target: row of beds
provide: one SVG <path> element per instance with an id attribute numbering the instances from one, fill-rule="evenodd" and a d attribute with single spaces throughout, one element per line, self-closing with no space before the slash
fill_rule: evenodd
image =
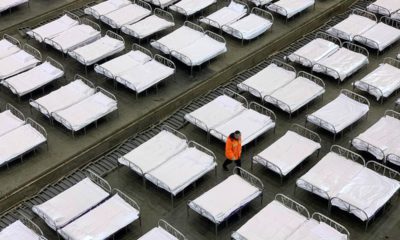
<path id="1" fill-rule="evenodd" d="M 27 4 L 29 7 L 29 0 L 2 0 L 0 3 L 0 15 L 7 10 L 11 12 L 11 9 L 22 5 L 25 4 Z"/>

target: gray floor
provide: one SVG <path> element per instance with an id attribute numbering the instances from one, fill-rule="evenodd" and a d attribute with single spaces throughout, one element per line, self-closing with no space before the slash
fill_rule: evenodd
<path id="1" fill-rule="evenodd" d="M 59 127 L 52 127 L 43 119 L 35 115 L 47 128 L 51 137 L 50 152 L 42 151 L 35 156 L 31 156 L 22 164 L 14 164 L 9 170 L 0 170 L 0 181 L 4 183 L 3 192 L 7 192 L 17 188 L 26 181 L 70 157 L 79 148 L 83 148 L 94 143 L 105 135 L 114 131 L 136 117 L 149 111 L 156 106 L 162 104 L 216 72 L 240 58 L 247 51 L 252 51 L 260 44 L 264 44 L 272 38 L 296 28 L 296 22 L 290 22 L 286 25 L 282 25 L 282 20 L 278 18 L 272 34 L 268 34 L 243 48 L 233 41 L 229 41 L 231 52 L 221 59 L 218 59 L 196 76 L 197 81 L 187 80 L 187 72 L 182 71 L 180 66 L 176 82 L 170 81 L 159 89 L 158 96 L 152 92 L 136 101 L 132 93 L 121 88 L 116 92 L 121 104 L 121 116 L 117 118 L 113 117 L 99 125 L 97 131 L 91 128 L 86 136 L 81 136 L 74 140 Z M 132 225 L 127 233 L 122 232 L 117 235 L 115 239 L 136 239 L 157 224 L 158 219 L 163 218 L 170 222 L 180 230 L 190 239 L 214 239 L 213 226 L 209 221 L 192 212 L 188 218 L 186 214 L 186 202 L 194 198 L 230 175 L 219 168 L 217 178 L 211 173 L 197 182 L 196 187 L 190 187 L 185 191 L 185 195 L 177 196 L 174 209 L 170 206 L 169 195 L 150 184 L 144 187 L 140 178 L 125 167 L 120 167 L 106 176 L 112 187 L 120 189 L 137 200 L 142 210 L 143 222 L 142 233 L 137 223 Z M 285 133 L 292 123 L 304 124 L 305 115 L 311 113 L 336 97 L 342 88 L 351 89 L 351 83 L 372 71 L 386 57 L 393 57 L 397 54 L 400 44 L 398 43 L 378 57 L 371 51 L 370 64 L 340 85 L 328 77 L 322 77 L 327 85 L 327 91 L 322 102 L 318 100 L 310 105 L 308 109 L 303 109 L 291 119 L 276 108 L 272 108 L 278 117 L 276 134 L 268 133 L 259 139 L 256 144 L 249 144 L 244 153 L 244 168 L 249 169 L 251 157 L 265 148 Z M 260 167 L 254 168 L 254 174 L 261 178 L 265 186 L 264 199 L 264 206 L 270 202 L 276 193 L 283 193 L 293 198 L 306 206 L 311 213 L 316 211 L 327 214 L 327 202 L 303 191 L 298 191 L 294 197 L 293 190 L 296 179 L 310 169 L 320 159 L 313 156 L 287 177 L 281 186 L 278 176 Z M 391 207 L 377 216 L 366 233 L 363 225 L 358 219 L 334 208 L 331 217 L 348 228 L 351 234 L 351 239 L 364 240 L 398 239 L 400 223 L 400 209 L 397 199 Z M 311 128 L 321 134 L 323 147 L 320 157 L 326 154 L 333 143 L 348 147 L 348 141 L 366 129 L 380 118 L 386 109 L 392 109 L 397 95 L 394 94 L 382 104 L 377 103 L 374 99 L 368 96 L 371 103 L 371 108 L 368 118 L 357 123 L 351 131 L 345 131 L 343 136 L 334 143 L 331 135 L 316 128 Z M 218 239 L 229 239 L 231 232 L 237 229 L 262 208 L 257 200 L 243 210 L 241 218 L 234 216 L 229 219 L 229 223 L 220 225 Z M 204 132 L 190 125 L 185 125 L 180 131 L 186 134 L 189 138 L 211 149 L 216 155 L 220 166 L 223 160 L 223 144 L 214 139 L 208 144 Z M 12 102 L 21 108 L 29 115 L 26 100 L 19 102 L 4 90 L 0 95 L 3 100 Z M 34 221 L 39 224 L 49 239 L 57 239 L 56 235 L 36 217 Z M 83 71 L 80 67 L 72 61 L 67 59 L 70 75 L 77 71 Z M 310 18 L 324 6 L 325 2 L 317 5 L 317 10 L 300 16 L 301 21 Z M 94 81 L 111 90 L 113 85 L 105 80 Z M 89 73 L 89 79 L 99 79 L 95 74 Z M 42 49 L 52 55 L 57 56 L 54 51 Z M 259 101 L 250 96 L 244 95 L 250 100 Z M 22 174 L 22 169 L 30 169 Z M 371 156 L 363 155 L 369 160 Z M 10 178 L 16 179 L 11 183 Z M 179 83 L 179 89 L 175 87 Z M 302 69 L 297 66 L 298 71 Z"/>

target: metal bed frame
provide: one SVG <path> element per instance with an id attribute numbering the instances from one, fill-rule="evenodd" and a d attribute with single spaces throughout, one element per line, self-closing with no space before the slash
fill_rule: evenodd
<path id="1" fill-rule="evenodd" d="M 43 232 L 38 225 L 37 225 L 26 216 L 24 214 L 20 213 L 21 217 L 20 215 L 19 219 L 26 227 L 30 229 L 34 232 L 39 236 L 39 239 L 37 240 L 47 240 L 44 236 Z"/>
<path id="2" fill-rule="evenodd" d="M 187 238 L 179 231 L 171 225 L 166 221 L 162 219 L 161 218 L 158 222 L 158 227 L 162 228 L 163 229 L 167 232 L 169 233 L 177 239 L 180 240 L 187 240 Z"/>
<path id="3" fill-rule="evenodd" d="M 326 224 L 337 231 L 347 236 L 347 240 L 350 240 L 350 232 L 342 225 L 324 215 L 318 212 L 314 212 L 311 217 L 313 219 L 321 223 L 321 222 Z"/>
<path id="4" fill-rule="evenodd" d="M 290 130 L 288 131 L 292 131 L 299 135 L 309 139 L 312 141 L 317 142 L 321 144 L 322 140 L 318 134 L 308 129 L 297 124 L 292 124 Z M 279 174 L 280 178 L 280 183 L 283 184 L 283 180 L 286 175 L 283 174 L 281 168 L 277 165 L 258 155 L 255 155 L 251 161 L 251 170 L 253 170 L 254 165 L 255 161 L 257 164 L 260 160 L 266 163 L 263 167 L 267 169 L 269 169 L 278 174 Z M 317 157 L 318 158 L 320 153 L 320 149 L 319 149 L 315 151 L 317 152 Z M 307 159 L 303 159 L 303 161 L 299 163 L 299 165 L 304 161 Z M 309 158 L 312 154 L 308 156 Z"/>
<path id="5" fill-rule="evenodd" d="M 246 0 L 252 3 L 257 6 L 265 6 L 272 2 L 274 0 L 268 0 L 269 2 L 263 4 L 262 1 L 263 0 Z"/>
<path id="6" fill-rule="evenodd" d="M 188 14 L 186 10 L 180 7 L 175 4 L 174 4 L 170 6 L 169 5 L 169 9 L 177 13 L 181 14 L 185 16 L 186 20 L 191 16 L 196 14 L 198 12 L 203 12 L 204 10 L 205 9 L 213 5 L 217 6 L 217 0 L 212 0 L 215 1 L 201 10 L 193 13 L 192 14 Z"/>
<path id="7" fill-rule="evenodd" d="M 352 128 L 353 124 L 355 123 L 365 116 L 365 118 L 368 118 L 368 112 L 363 116 L 362 116 L 358 119 L 357 119 L 352 123 L 351 124 L 340 131 L 336 130 L 334 125 L 326 121 L 311 114 L 310 115 L 306 115 L 305 126 L 306 128 L 309 121 L 308 118 L 313 118 L 314 120 L 318 120 L 318 124 L 310 122 L 311 123 L 332 133 L 333 135 L 333 139 L 335 142 L 337 134 L 339 133 L 343 134 L 343 131 L 347 129 L 348 127 Z M 342 89 L 339 94 L 342 94 L 362 104 L 368 105 L 368 107 L 370 107 L 370 103 L 367 98 L 364 97 L 351 91 L 346 89 Z"/>
<path id="8" fill-rule="evenodd" d="M 164 6 L 163 7 L 160 0 L 143 0 L 154 5 L 161 8 L 166 8 L 171 5 L 177 2 L 178 1 L 180 0 L 170 0 L 168 4 Z"/>
<path id="9" fill-rule="evenodd" d="M 94 9 L 93 10 L 93 5 L 91 4 L 87 4 L 86 7 L 85 11 L 86 11 L 90 12 L 87 14 L 90 15 L 94 17 L 95 19 L 99 19 L 101 15 Z M 104 2 L 108 0 L 106 0 L 101 2 L 102 3 Z M 124 7 L 128 5 L 123 5 L 125 6 L 121 6 Z M 94 6 L 96 6 L 95 4 Z M 118 10 L 117 8 L 116 10 Z"/>
<path id="10" fill-rule="evenodd" d="M 331 197 L 328 193 L 317 186 L 313 185 L 313 184 L 308 182 L 303 179 L 299 178 L 296 182 L 294 189 L 294 195 L 295 195 L 297 191 L 297 187 L 317 195 L 327 200 L 328 200 L 328 210 L 330 207 L 330 202 L 333 197 Z M 337 154 L 342 157 L 346 158 L 346 159 L 362 165 L 365 166 L 365 162 L 364 158 L 360 155 L 350 150 L 345 148 L 338 145 L 332 145 L 329 151 Z M 298 186 L 301 185 L 306 186 L 306 188 Z"/>
<path id="11" fill-rule="evenodd" d="M 323 93 L 319 94 L 321 95 L 315 96 L 314 96 L 305 103 L 297 108 L 296 110 L 292 110 L 290 106 L 286 103 L 276 98 L 271 95 L 267 95 L 263 97 L 263 102 L 267 103 L 268 102 L 286 112 L 289 113 L 289 119 L 291 119 L 293 113 L 299 111 L 302 107 L 306 105 L 308 108 L 308 104 L 320 96 L 323 101 Z M 302 77 L 307 79 L 322 87 L 325 91 L 325 85 L 324 81 L 320 78 L 304 71 L 300 71 L 299 73 L 298 71 L 297 77 Z M 269 101 L 265 100 L 269 98 Z M 281 87 L 284 88 L 285 86 Z"/>
<path id="12" fill-rule="evenodd" d="M 368 216 L 368 214 L 362 209 L 344 200 L 339 197 L 334 197 L 330 200 L 329 211 L 330 213 L 333 206 L 331 202 L 334 200 L 340 202 L 341 204 L 346 206 L 346 207 L 345 211 L 351 214 L 354 214 L 355 212 L 359 212 L 363 214 L 366 218 L 365 223 L 365 231 L 367 231 L 370 222 L 375 218 L 377 214 L 381 209 L 385 209 L 386 205 L 392 201 L 399 192 L 399 189 L 398 191 L 394 193 L 388 201 L 379 208 L 374 213 L 372 216 Z M 379 174 L 385 177 L 399 181 L 400 181 L 400 173 L 395 170 L 374 161 L 368 161 L 365 166 L 365 167 L 370 169 Z"/>
<path id="13" fill-rule="evenodd" d="M 267 11 L 257 7 L 253 7 L 255 8 L 252 8 L 251 13 L 267 20 L 268 21 L 270 21 L 272 25 L 271 26 L 270 28 L 265 31 L 269 31 L 268 30 L 272 31 L 272 26 L 274 22 L 274 18 L 272 14 Z M 232 36 L 241 40 L 241 44 L 243 45 L 244 44 L 244 40 L 242 32 L 234 28 L 229 25 L 224 25 L 220 28 L 222 28 L 222 30 Z M 238 21 L 241 19 L 237 20 Z"/>
<path id="14" fill-rule="evenodd" d="M 318 39 L 319 38 L 337 44 L 340 48 L 342 45 L 342 43 L 340 39 L 327 33 L 323 32 L 317 32 L 315 35 L 314 39 Z M 295 57 L 296 58 L 295 61 L 290 61 L 301 65 L 307 67 L 313 67 L 313 63 L 308 58 L 299 55 L 294 52 L 290 54 L 291 57 Z M 302 43 L 303 39 L 301 39 L 297 41 Z M 289 60 L 289 58 L 287 57 L 285 58 Z M 307 45 L 309 43 L 308 41 Z"/>
<path id="15" fill-rule="evenodd" d="M 209 18 L 204 16 L 200 16 L 199 18 L 199 22 L 202 23 L 207 24 L 205 25 L 211 26 L 215 28 L 219 29 L 220 33 L 222 33 L 222 26 L 217 22 Z M 238 4 L 242 5 L 245 7 L 246 13 L 244 16 L 248 13 L 250 8 L 249 7 L 247 4 L 239 0 L 232 0 L 227 3 L 229 4 L 224 7 L 228 7 L 231 2 L 234 2 Z M 223 8 L 220 9 L 216 11 L 219 11 Z M 240 19 L 239 17 L 238 21 Z"/>
<path id="16" fill-rule="evenodd" d="M 358 87 L 353 83 L 353 91 L 354 91 L 356 87 L 358 90 L 369 93 L 370 94 L 375 91 L 379 93 L 380 98 L 380 102 L 382 105 L 385 98 L 383 94 L 382 90 L 377 87 L 365 82 L 361 81 L 358 82 L 363 84 L 362 85 L 366 86 L 366 88 L 365 90 L 361 89 Z M 395 59 L 393 58 L 388 57 L 384 58 L 383 64 L 388 64 L 400 70 L 400 60 Z M 397 93 L 399 89 L 399 88 L 394 91 L 396 93 Z M 376 67 L 375 71 L 377 69 Z"/>
<path id="17" fill-rule="evenodd" d="M 3 37 L 4 40 L 6 40 L 12 44 L 15 45 L 21 49 L 21 45 L 20 41 L 13 37 L 7 34 L 4 34 Z"/>
<path id="18" fill-rule="evenodd" d="M 42 55 L 40 51 L 28 44 L 24 44 L 23 46 L 23 50 L 27 53 L 33 56 L 41 62 L 42 60 Z"/>
<path id="19" fill-rule="evenodd" d="M 77 21 L 80 25 L 82 23 L 80 18 L 76 15 L 68 11 L 64 10 L 62 14 L 54 20 L 45 24 L 45 25 L 57 20 L 63 16 L 66 15 L 72 19 Z M 44 40 L 47 38 L 44 38 L 40 35 L 34 31 L 36 29 L 32 29 L 28 27 L 27 30 L 27 32 L 31 32 L 33 36 L 26 34 L 29 38 L 38 39 L 40 39 L 44 44 Z"/>
<path id="20" fill-rule="evenodd" d="M 285 17 L 285 23 L 287 23 L 289 18 L 288 16 L 287 10 L 284 8 L 275 4 L 275 2 L 274 2 L 267 4 L 268 10 L 272 11 L 281 15 Z M 313 6 L 312 4 L 313 10 L 315 10 L 315 2 L 316 2 L 315 0 Z M 290 18 L 291 18 L 299 14 L 301 14 L 302 11 L 296 14 L 291 17 Z M 302 10 L 304 11 L 307 9 Z"/>
<path id="21" fill-rule="evenodd" d="M 176 155 L 189 148 L 195 148 L 200 151 L 201 151 L 206 154 L 212 156 L 214 165 L 214 172 L 216 177 L 217 175 L 217 164 L 216 159 L 217 159 L 214 153 L 209 149 L 201 145 L 194 141 L 189 141 L 187 144 L 187 148 L 175 154 L 168 159 L 167 162 L 171 159 L 173 159 Z M 163 189 L 170 193 L 170 198 L 172 207 L 174 207 L 174 199 L 176 195 L 173 194 L 172 191 L 169 186 L 165 184 L 159 180 L 155 178 L 154 179 L 158 181 L 155 183 L 151 181 L 154 184 L 158 187 Z M 191 181 L 184 184 L 188 186 L 193 183 L 195 187 L 196 185 L 196 181 L 204 176 L 209 172 L 212 171 L 211 169 L 210 171 L 204 172 L 200 175 L 190 179 L 190 180 Z M 143 172 L 142 171 L 142 176 L 148 175 L 152 175 L 148 173 L 143 174 Z M 186 189 L 182 189 L 183 194 L 185 190 Z M 143 178 L 145 182 L 146 182 L 146 178 Z"/>
<path id="22" fill-rule="evenodd" d="M 241 210 L 243 208 L 256 198 L 260 196 L 261 206 L 263 201 L 263 196 L 264 186 L 262 182 L 259 178 L 247 171 L 242 168 L 236 166 L 233 170 L 233 174 L 235 174 L 242 178 L 242 179 L 258 189 L 259 189 L 260 193 L 259 196 L 254 197 L 254 198 L 247 203 L 245 205 L 238 208 L 225 218 L 219 223 L 218 224 L 216 220 L 215 219 L 207 210 L 196 204 L 191 200 L 188 201 L 186 209 L 187 211 L 187 215 L 189 218 L 189 209 L 192 208 L 188 205 L 190 204 L 192 205 L 198 210 L 194 212 L 196 212 L 202 216 L 212 221 L 215 225 L 215 234 L 217 237 L 218 233 L 218 228 L 219 224 L 225 221 L 238 212 L 240 216 Z"/>
<path id="23" fill-rule="evenodd" d="M 26 119 L 23 113 L 15 107 L 9 103 L 7 103 L 5 107 L 5 110 L 9 110 L 13 115 L 25 122 L 26 122 Z"/>
<path id="24" fill-rule="evenodd" d="M 369 12 L 376 14 L 384 15 L 385 16 L 389 16 L 395 12 L 389 12 L 391 11 L 386 8 L 381 6 L 374 3 L 372 3 L 367 7 L 372 6 L 377 9 L 373 11 L 372 11 L 368 9 Z"/>
<path id="25" fill-rule="evenodd" d="M 13 8 L 15 8 L 24 4 L 26 4 L 29 9 L 30 7 L 30 3 L 29 1 L 31 0 L 27 0 L 27 2 L 20 3 L 15 5 L 10 6 L 6 9 L 2 11 L 0 11 L 0 15 L 1 17 L 2 13 L 7 11 L 7 9 L 10 15 L 11 13 Z"/>
<path id="26" fill-rule="evenodd" d="M 106 24 L 110 26 L 110 27 L 116 29 L 121 27 L 118 27 L 114 20 L 108 17 L 107 14 L 105 15 L 100 15 L 99 19 Z M 133 5 L 134 4 L 135 4 L 145 9 L 147 9 L 151 12 L 149 14 L 144 17 L 150 15 L 153 10 L 150 4 L 147 3 L 141 0 L 131 0 Z"/>

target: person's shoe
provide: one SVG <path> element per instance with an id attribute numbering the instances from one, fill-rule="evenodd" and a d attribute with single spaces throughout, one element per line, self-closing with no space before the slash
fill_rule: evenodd
<path id="1" fill-rule="evenodd" d="M 230 170 L 226 167 L 223 167 L 224 172 L 225 171 L 229 171 Z"/>

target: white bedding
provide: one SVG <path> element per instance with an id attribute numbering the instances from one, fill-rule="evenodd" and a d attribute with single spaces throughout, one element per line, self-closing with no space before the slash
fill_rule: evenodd
<path id="1" fill-rule="evenodd" d="M 27 32 L 26 34 L 40 42 L 43 42 L 45 38 L 47 38 L 51 39 L 58 35 L 59 34 L 79 24 L 78 20 L 73 19 L 66 14 L 61 17 L 57 19 Z"/>
<path id="2" fill-rule="evenodd" d="M 132 3 L 131 1 L 127 0 L 107 0 L 105 1 L 90 7 L 85 8 L 84 11 L 85 14 L 91 15 L 97 19 L 102 15 L 105 15 L 109 13 L 119 9 L 127 5 Z"/>
<path id="3" fill-rule="evenodd" d="M 152 4 L 157 6 L 161 8 L 164 8 L 172 4 L 177 1 L 180 1 L 178 0 L 144 0 L 147 2 L 152 3 Z"/>
<path id="4" fill-rule="evenodd" d="M 15 94 L 19 96 L 22 96 L 32 92 L 57 79 L 63 76 L 64 74 L 63 70 L 59 69 L 48 62 L 45 62 L 29 70 L 9 78 L 3 81 L 2 84 L 7 87 L 11 86 L 10 90 Z"/>
<path id="5" fill-rule="evenodd" d="M 30 0 L 2 0 L 0 3 L 0 12 L 4 11 L 13 7 L 15 7 L 24 3 L 28 2 Z"/>
<path id="6" fill-rule="evenodd" d="M 312 123 L 329 131 L 335 134 L 340 132 L 358 120 L 366 114 L 369 110 L 369 105 L 363 104 L 348 97 L 341 93 L 338 97 L 310 115 L 307 116 L 307 121 Z M 324 123 L 320 124 L 319 120 L 314 117 L 321 119 L 331 124 L 328 125 Z"/>
<path id="7" fill-rule="evenodd" d="M 77 131 L 85 127 L 91 123 L 112 112 L 117 109 L 117 101 L 105 95 L 101 92 L 98 92 L 69 107 L 55 112 L 58 115 L 52 115 L 54 119 L 64 125 L 68 129 L 73 131 Z M 59 116 L 66 120 L 68 124 L 63 123 L 59 117 Z"/>
<path id="8" fill-rule="evenodd" d="M 0 59 L 7 57 L 16 53 L 21 50 L 20 49 L 17 45 L 15 45 L 7 40 L 7 39 L 2 38 L 4 39 L 0 40 Z"/>
<path id="9" fill-rule="evenodd" d="M 387 97 L 391 95 L 395 91 L 400 88 L 400 69 L 393 66 L 389 64 L 381 64 L 380 66 L 360 80 L 355 82 L 354 85 L 358 90 L 365 91 L 376 97 L 378 101 L 381 97 Z M 372 86 L 373 88 L 368 87 Z"/>
<path id="10" fill-rule="evenodd" d="M 274 200 L 265 207 L 253 217 L 248 221 L 239 229 L 232 234 L 232 238 L 236 240 L 262 240 L 260 239 L 286 240 L 291 234 L 294 231 L 307 221 L 306 217 L 293 210 L 288 208 L 278 201 Z"/>
<path id="11" fill-rule="evenodd" d="M 81 63 L 87 66 L 91 65 L 101 60 L 119 52 L 124 50 L 125 46 L 124 42 L 120 40 L 106 36 L 105 36 L 97 40 L 84 46 L 78 48 L 72 51 L 68 52 L 69 55 L 77 60 Z"/>
<path id="12" fill-rule="evenodd" d="M 257 37 L 266 31 L 271 28 L 273 23 L 268 19 L 266 19 L 255 14 L 252 13 L 230 24 L 228 24 L 228 26 L 236 30 L 242 34 L 237 34 L 236 32 L 230 33 L 228 29 L 224 26 L 222 26 L 222 30 L 223 30 L 228 33 L 233 35 L 235 37 L 241 39 L 249 40 L 253 39 Z"/>
<path id="13" fill-rule="evenodd" d="M 361 151 L 367 151 L 376 157 L 377 159 L 382 160 L 389 154 L 396 154 L 400 153 L 400 146 L 397 144 L 400 140 L 400 120 L 389 116 L 385 116 L 381 118 L 374 124 L 365 131 L 352 140 L 352 145 L 357 149 Z M 368 147 L 366 143 L 367 143 L 379 149 L 377 149 Z"/>
<path id="14" fill-rule="evenodd" d="M 122 157 L 118 159 L 119 163 L 127 166 L 141 175 L 149 172 L 154 169 L 158 167 L 165 162 L 171 157 L 185 149 L 187 146 L 186 140 L 178 137 L 172 133 L 164 130 L 147 141 L 131 151 Z M 131 165 L 132 162 L 135 166 Z"/>
<path id="15" fill-rule="evenodd" d="M 92 208 L 96 206 L 109 196 L 109 194 L 99 186 L 93 182 L 87 177 L 76 184 L 43 203 L 32 207 L 32 211 L 41 217 L 52 229 L 56 230 L 63 227 Z"/>
<path id="16" fill-rule="evenodd" d="M 237 130 L 241 131 L 242 145 L 244 146 L 252 141 L 262 134 L 275 127 L 275 123 L 270 117 L 251 109 L 245 109 L 227 121 L 220 124 L 210 130 L 210 134 L 219 139 L 225 142 L 229 135 Z"/>
<path id="17" fill-rule="evenodd" d="M 297 14 L 314 5 L 315 4 L 315 0 L 280 0 L 272 4 L 267 6 L 267 8 L 271 11 L 275 12 L 284 16 L 286 16 L 286 18 L 290 18 Z M 276 5 L 277 6 L 279 7 L 277 9 Z"/>
<path id="18" fill-rule="evenodd" d="M 21 126 L 6 134 L 0 136 L 0 165 L 6 164 L 8 162 L 30 150 L 45 142 L 46 138 L 29 124 L 24 124 L 26 125 Z"/>
<path id="19" fill-rule="evenodd" d="M 94 68 L 96 72 L 104 75 L 110 78 L 114 78 L 119 75 L 128 70 L 151 60 L 152 58 L 146 54 L 138 50 L 133 50 L 123 55 L 117 57 L 98 66 Z M 103 71 L 104 68 L 107 71 Z"/>
<path id="20" fill-rule="evenodd" d="M 266 95 L 270 95 L 275 91 L 288 83 L 296 78 L 296 73 L 277 66 L 276 64 L 272 63 L 262 70 L 256 74 L 249 78 L 243 82 L 237 85 L 240 90 L 249 92 L 255 96 L 263 99 Z"/>
<path id="21" fill-rule="evenodd" d="M 16 116 L 9 110 L 6 110 L 0 113 L 0 137 L 5 134 L 25 124 L 25 121 L 21 119 Z"/>
<path id="22" fill-rule="evenodd" d="M 250 0 L 251 2 L 257 6 L 262 6 L 271 2 L 273 1 L 271 0 Z"/>
<path id="23" fill-rule="evenodd" d="M 353 74 L 360 69 L 365 65 L 369 63 L 368 57 L 360 53 L 355 52 L 343 47 L 338 50 L 332 54 L 327 57 L 320 60 L 313 66 L 312 70 L 316 72 L 322 72 L 336 79 L 340 79 L 342 81 Z M 328 72 L 325 72 L 324 67 L 329 67 Z M 329 70 L 333 69 L 334 71 Z"/>
<path id="24" fill-rule="evenodd" d="M 94 94 L 95 90 L 87 85 L 81 80 L 78 79 L 40 98 L 35 100 L 34 102 L 30 102 L 30 105 L 35 108 L 48 117 L 54 112 L 64 109 Z"/>
<path id="25" fill-rule="evenodd" d="M 175 196 L 176 195 L 192 183 L 208 172 L 215 168 L 216 164 L 213 159 L 213 157 L 195 148 L 191 147 L 180 152 L 176 155 L 171 157 L 164 163 L 158 167 L 144 175 L 147 179 L 152 182 L 158 186 L 168 191 Z"/>
<path id="26" fill-rule="evenodd" d="M 59 232 L 65 239 L 76 240 L 90 239 L 91 240 L 99 240 L 106 239 L 119 230 L 130 224 L 139 218 L 139 211 L 126 202 L 117 194 L 104 202 L 81 217 L 59 230 Z"/>
<path id="27" fill-rule="evenodd" d="M 362 34 L 377 24 L 377 22 L 371 19 L 355 14 L 350 14 L 349 17 L 334 26 L 327 30 L 328 33 L 334 36 L 350 41 L 352 41 L 354 36 L 356 35 L 360 35 Z"/>
<path id="28" fill-rule="evenodd" d="M 331 54 L 339 49 L 339 45 L 337 45 L 337 44 L 321 38 L 316 38 L 299 49 L 297 50 L 292 54 L 288 56 L 288 59 L 293 62 L 295 62 L 307 67 L 311 67 L 316 63 L 325 57 L 331 55 Z M 298 55 L 300 59 L 297 57 Z"/>
<path id="29" fill-rule="evenodd" d="M 367 45 L 368 47 L 382 51 L 400 39 L 400 29 L 398 29 L 389 25 L 388 25 L 381 22 L 372 27 L 361 35 L 363 37 L 370 40 L 374 41 L 374 43 L 369 42 L 365 42 L 357 36 L 354 37 L 354 40 L 363 44 Z"/>
<path id="30" fill-rule="evenodd" d="M 142 39 L 147 37 L 158 32 L 162 31 L 175 25 L 174 22 L 171 22 L 164 19 L 155 15 L 152 15 L 140 21 L 133 24 L 127 25 L 122 26 L 121 31 L 129 35 L 131 35 L 137 38 Z"/>
<path id="31" fill-rule="evenodd" d="M 326 155 L 304 175 L 296 182 L 297 186 L 318 195 L 323 198 L 330 200 L 331 198 L 336 196 L 343 188 L 346 185 L 360 172 L 361 172 L 364 166 L 360 164 L 348 159 L 333 152 L 330 152 Z M 315 186 L 323 191 L 329 195 L 322 194 L 324 193 L 318 191 L 314 191 L 306 185 L 303 184 L 302 180 L 303 180 Z"/>
<path id="32" fill-rule="evenodd" d="M 23 50 L 21 50 L 7 57 L 0 59 L 0 80 L 2 80 L 11 76 L 12 76 L 29 69 L 35 67 L 40 61 L 30 54 L 26 52 Z"/>
<path id="33" fill-rule="evenodd" d="M 227 51 L 226 44 L 218 41 L 214 39 L 207 35 L 203 35 L 203 37 L 199 38 L 194 42 L 189 45 L 179 49 L 176 51 L 190 59 L 190 61 L 186 60 L 186 58 L 181 59 L 179 54 L 172 52 L 172 55 L 180 60 L 184 63 L 189 66 L 197 66 L 202 64 L 216 57 L 221 54 L 225 53 Z"/>
<path id="34" fill-rule="evenodd" d="M 206 131 L 213 128 L 222 123 L 230 119 L 245 109 L 242 103 L 232 98 L 224 95 L 218 97 L 212 101 L 201 107 L 192 112 L 185 115 L 185 120 Z M 200 120 L 203 124 L 196 124 L 196 120 Z M 205 124 L 205 126 L 202 125 Z"/>
<path id="35" fill-rule="evenodd" d="M 281 101 L 286 104 L 275 103 L 273 99 L 268 96 L 265 97 L 264 100 L 280 108 L 286 112 L 291 113 L 299 109 L 314 99 L 323 94 L 326 91 L 323 87 L 308 79 L 303 77 L 297 77 L 297 78 L 280 88 L 271 94 L 272 97 Z"/>
<path id="36" fill-rule="evenodd" d="M 234 174 L 223 181 L 194 200 L 188 203 L 189 207 L 203 216 L 218 224 L 231 215 L 234 211 L 247 204 L 262 193 L 260 190 L 249 183 L 236 174 Z M 203 212 L 196 207 L 199 206 L 208 212 Z"/>
<path id="37" fill-rule="evenodd" d="M 157 227 L 152 229 L 151 230 L 139 238 L 138 240 L 179 240 L 174 236 L 172 235 L 161 227 Z"/>
<path id="38" fill-rule="evenodd" d="M 19 220 L 18 220 L 13 223 L 5 228 L 0 232 L 0 240 L 40 240 L 40 236 L 32 230 L 26 226 Z"/>
<path id="39" fill-rule="evenodd" d="M 263 151 L 253 157 L 253 162 L 260 164 L 266 167 L 279 174 L 286 176 L 290 172 L 302 162 L 316 151 L 322 147 L 319 142 L 315 142 L 292 131 L 288 131 L 288 132 Z M 273 165 L 267 163 L 269 163 L 275 164 Z"/>
<path id="40" fill-rule="evenodd" d="M 178 51 L 182 48 L 188 46 L 204 36 L 204 33 L 193 29 L 186 26 L 183 26 L 156 41 L 151 43 L 152 46 L 158 50 L 162 51 L 163 53 L 168 54 L 172 51 Z M 161 48 L 156 44 L 159 43 L 163 45 Z M 165 45 L 167 49 L 164 48 Z"/>
<path id="41" fill-rule="evenodd" d="M 362 211 L 355 210 L 355 211 L 350 212 L 363 221 L 365 221 L 374 216 L 374 214 L 400 189 L 400 183 L 396 180 L 383 176 L 376 172 L 366 167 L 365 167 L 347 184 L 339 191 L 336 197 L 346 202 L 344 203 L 335 199 L 331 200 L 332 205 L 340 208 L 344 210 L 348 210 L 348 204 L 350 204 L 362 210 Z"/>
<path id="42" fill-rule="evenodd" d="M 378 13 L 379 14 L 388 16 L 394 12 L 395 12 L 400 9 L 400 2 L 396 0 L 378 0 L 374 2 L 367 6 L 367 10 L 374 13 Z M 388 10 L 389 11 L 382 10 L 381 8 Z"/>
<path id="43" fill-rule="evenodd" d="M 212 26 L 217 28 L 221 28 L 223 25 L 227 25 L 236 21 L 246 15 L 247 11 L 247 10 L 246 6 L 232 1 L 231 2 L 228 6 L 224 7 L 213 13 L 209 15 L 204 19 L 200 19 L 200 22 L 211 25 Z M 212 20 L 211 22 L 207 21 L 206 19 Z"/>
<path id="44" fill-rule="evenodd" d="M 200 11 L 217 2 L 217 0 L 204 0 L 200 1 L 196 0 L 182 0 L 177 3 L 168 7 L 172 10 L 180 13 L 185 15 L 186 16 L 190 16 Z M 184 11 L 180 10 L 183 9 Z"/>
<path id="45" fill-rule="evenodd" d="M 151 10 L 142 7 L 137 4 L 129 4 L 117 10 L 100 17 L 101 20 L 107 24 L 114 28 L 120 28 L 124 25 L 131 24 L 140 20 L 151 14 Z M 111 22 L 107 21 L 111 20 Z"/>
<path id="46" fill-rule="evenodd" d="M 339 232 L 332 227 L 323 222 L 319 222 L 313 219 L 309 219 L 311 220 L 308 220 L 293 232 L 287 239 L 288 240 L 323 240 L 327 239 L 332 240 L 349 240 L 346 235 Z"/>

